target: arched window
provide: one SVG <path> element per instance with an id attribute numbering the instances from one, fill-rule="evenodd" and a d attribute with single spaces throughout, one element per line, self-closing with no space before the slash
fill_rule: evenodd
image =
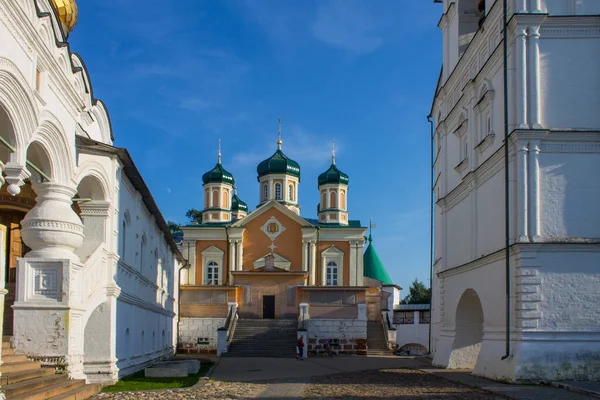
<path id="1" fill-rule="evenodd" d="M 281 185 L 280 183 L 276 183 L 275 186 L 275 200 L 281 200 L 282 198 L 282 190 Z"/>
<path id="2" fill-rule="evenodd" d="M 333 190 L 330 194 L 330 208 L 337 208 L 337 193 L 334 191 Z"/>
<path id="3" fill-rule="evenodd" d="M 223 193 L 223 197 L 222 208 L 228 209 L 228 191 L 224 191 Z"/>
<path id="4" fill-rule="evenodd" d="M 329 208 L 327 207 L 326 196 L 327 196 L 325 191 L 323 191 L 322 196 L 321 206 L 320 208 L 321 210 Z"/>
<path id="5" fill-rule="evenodd" d="M 294 187 L 291 183 L 288 187 L 288 200 L 293 202 L 294 200 Z"/>
<path id="6" fill-rule="evenodd" d="M 210 195 L 209 190 L 206 190 L 205 193 L 205 208 L 209 208 L 210 206 Z"/>
<path id="7" fill-rule="evenodd" d="M 268 198 L 268 185 L 265 183 L 263 186 L 263 200 L 267 200 Z"/>
<path id="8" fill-rule="evenodd" d="M 122 222 L 121 242 L 121 259 L 125 261 L 126 243 L 126 239 L 127 223 L 125 219 Z"/>
<path id="9" fill-rule="evenodd" d="M 142 238 L 140 244 L 140 271 L 143 272 L 144 255 L 146 246 L 146 235 L 144 234 L 143 233 Z"/>
<path id="10" fill-rule="evenodd" d="M 326 277 L 326 285 L 329 286 L 337 286 L 338 284 L 338 267 L 336 263 L 332 261 L 327 264 Z"/>
<path id="11" fill-rule="evenodd" d="M 206 284 L 209 285 L 218 285 L 219 277 L 219 267 L 217 262 L 213 261 L 209 261 L 207 264 L 207 277 Z"/>
<path id="12" fill-rule="evenodd" d="M 213 190 L 213 202 L 212 207 L 219 207 L 219 193 L 216 189 L 214 192 Z"/>
<path id="13" fill-rule="evenodd" d="M 341 190 L 340 195 L 340 208 L 344 210 L 346 209 L 346 204 L 345 191 L 343 190 Z"/>

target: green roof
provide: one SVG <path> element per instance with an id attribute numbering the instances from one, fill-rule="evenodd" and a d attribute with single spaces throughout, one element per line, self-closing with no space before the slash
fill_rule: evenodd
<path id="1" fill-rule="evenodd" d="M 227 184 L 234 185 L 235 181 L 232 174 L 224 169 L 220 162 L 218 162 L 213 169 L 204 174 L 202 178 L 204 184 L 211 183 L 223 183 Z"/>
<path id="2" fill-rule="evenodd" d="M 370 278 L 380 281 L 383 285 L 394 285 L 386 270 L 383 264 L 379 258 L 373 245 L 371 236 L 369 234 L 369 244 L 363 256 L 364 266 L 364 276 Z"/>
<path id="3" fill-rule="evenodd" d="M 349 181 L 348 175 L 339 170 L 333 162 L 328 170 L 321 174 L 318 178 L 318 185 L 320 186 L 326 184 L 343 184 L 347 185 Z"/>
<path id="4" fill-rule="evenodd" d="M 234 194 L 232 198 L 232 205 L 231 210 L 234 211 L 241 211 L 246 212 L 248 211 L 248 207 L 246 203 L 241 200 L 237 195 L 238 194 Z"/>
<path id="5" fill-rule="evenodd" d="M 257 168 L 258 178 L 270 174 L 278 173 L 291 175 L 300 178 L 300 167 L 297 162 L 288 158 L 279 148 L 271 157 L 261 162 Z"/>

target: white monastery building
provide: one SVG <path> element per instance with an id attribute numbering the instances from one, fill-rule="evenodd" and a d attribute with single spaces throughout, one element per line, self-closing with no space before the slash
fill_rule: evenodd
<path id="1" fill-rule="evenodd" d="M 65 369 L 71 379 L 84 379 L 89 383 L 112 383 L 119 377 L 140 369 L 154 360 L 172 355 L 175 351 L 178 275 L 184 261 L 147 187 L 126 150 L 114 146 L 110 120 L 105 105 L 94 97 L 90 79 L 82 59 L 72 51 L 66 39 L 77 20 L 77 6 L 74 0 L 12 0 L 0 2 L 0 224 L 0 312 L 4 311 L 3 336 L 2 359 L 4 366 L 14 363 L 15 357 L 27 356 L 32 369 L 47 366 Z M 2 384 L 14 382 L 18 375 L 10 373 L 2 375 Z"/>
<path id="2" fill-rule="evenodd" d="M 452 368 L 472 368 L 474 374 L 502 380 L 539 382 L 560 379 L 600 379 L 600 336 L 600 178 L 600 0 L 509 0 L 505 32 L 503 0 L 437 0 L 443 8 L 439 23 L 443 36 L 443 64 L 431 112 L 434 122 L 434 202 L 435 243 L 433 272 L 432 349 L 434 365 Z M 508 182 L 508 208 L 505 201 L 505 182 Z M 504 93 L 505 66 L 508 84 Z M 505 136 L 509 148 L 505 159 Z M 505 109 L 508 119 L 505 133 Z"/>

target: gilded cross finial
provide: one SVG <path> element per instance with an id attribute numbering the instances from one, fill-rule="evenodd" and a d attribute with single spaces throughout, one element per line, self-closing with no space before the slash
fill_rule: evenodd
<path id="1" fill-rule="evenodd" d="M 332 140 L 332 164 L 335 164 L 335 142 L 336 141 Z"/>
<path id="2" fill-rule="evenodd" d="M 281 150 L 282 141 L 281 138 L 281 117 L 278 117 L 278 142 L 277 140 L 278 149 Z"/>
<path id="3" fill-rule="evenodd" d="M 218 142 L 218 164 L 221 164 L 221 139 L 219 139 Z"/>

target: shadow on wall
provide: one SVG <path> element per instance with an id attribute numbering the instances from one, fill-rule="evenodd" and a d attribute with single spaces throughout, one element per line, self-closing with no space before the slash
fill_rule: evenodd
<path id="1" fill-rule="evenodd" d="M 455 336 L 449 362 L 448 368 L 473 369 L 477 361 L 483 337 L 483 324 L 484 318 L 481 304 L 478 294 L 472 289 L 467 289 L 462 295 L 457 307 L 456 318 Z"/>

